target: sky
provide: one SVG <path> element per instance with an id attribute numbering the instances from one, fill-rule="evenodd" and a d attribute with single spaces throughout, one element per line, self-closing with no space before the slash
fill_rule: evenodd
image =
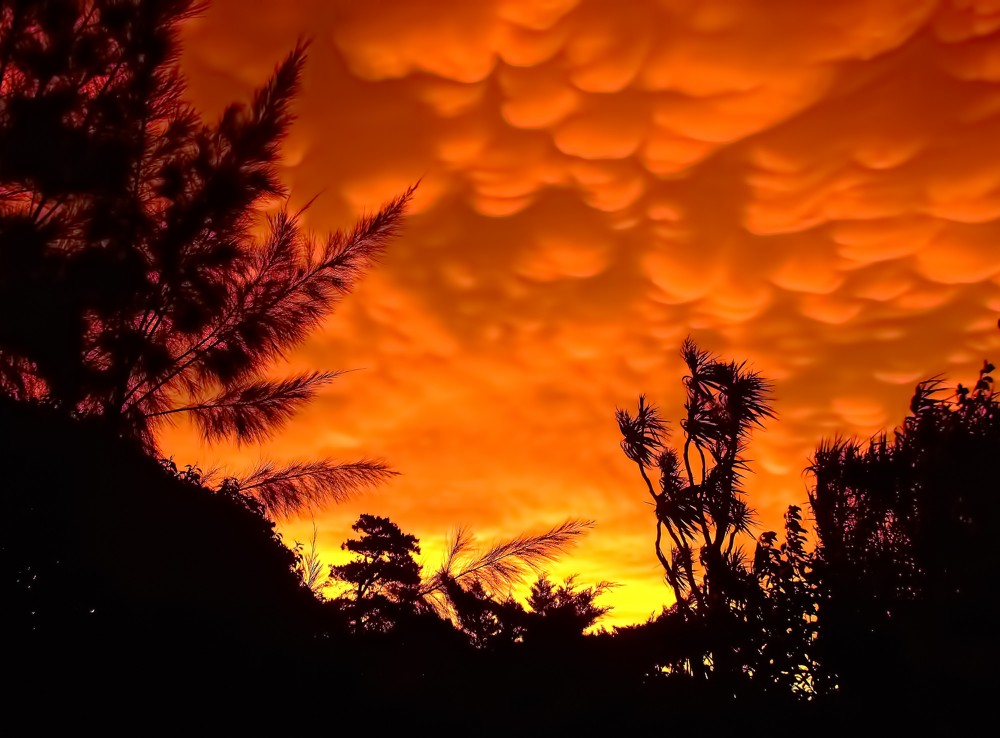
<path id="1" fill-rule="evenodd" d="M 748 500 L 759 512 L 760 530 L 780 529 L 787 504 L 807 505 L 809 458 L 822 438 L 871 435 L 900 425 L 916 382 L 940 373 L 952 383 L 973 381 L 984 360 L 1000 358 L 1000 3 L 995 0 L 383 0 L 216 1 L 184 27 L 182 63 L 190 101 L 211 120 L 231 101 L 245 101 L 300 39 L 310 39 L 309 56 L 281 166 L 293 210 L 316 198 L 303 217 L 318 237 L 342 227 L 420 181 L 403 233 L 325 325 L 273 371 L 348 370 L 272 440 L 259 447 L 206 447 L 183 425 L 165 433 L 162 447 L 178 461 L 237 472 L 260 460 L 384 458 L 400 475 L 373 492 L 279 524 L 287 542 L 317 537 L 321 557 L 333 563 L 360 512 L 387 516 L 421 540 L 423 565 L 436 569 L 449 536 L 466 527 L 483 543 L 549 528 L 567 519 L 594 520 L 594 528 L 548 570 L 555 580 L 576 573 L 578 583 L 616 582 L 600 601 L 614 607 L 604 625 L 641 623 L 671 601 L 652 547 L 655 521 L 637 470 L 622 454 L 614 414 L 645 393 L 678 433 L 684 393 L 679 348 L 686 335 L 722 359 L 743 361 L 773 382 L 776 418 L 752 438 Z"/>

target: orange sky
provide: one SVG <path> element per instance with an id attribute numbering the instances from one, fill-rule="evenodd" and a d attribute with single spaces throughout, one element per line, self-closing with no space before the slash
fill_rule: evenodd
<path id="1" fill-rule="evenodd" d="M 652 548 L 653 518 L 635 469 L 619 450 L 614 410 L 645 392 L 675 421 L 681 413 L 679 345 L 686 335 L 724 358 L 745 359 L 775 382 L 778 418 L 754 438 L 750 497 L 766 527 L 777 527 L 785 505 L 806 502 L 804 468 L 818 440 L 837 434 L 866 436 L 901 422 L 915 381 L 939 373 L 967 382 L 986 358 L 1000 359 L 1000 3 L 995 0 L 475 0 L 311 0 L 255 2 L 216 0 L 185 30 L 183 63 L 193 103 L 213 118 L 226 102 L 246 98 L 301 36 L 313 39 L 296 122 L 285 148 L 284 173 L 295 206 L 319 194 L 307 221 L 318 233 L 341 227 L 423 177 L 405 232 L 330 322 L 292 357 L 287 369 L 351 369 L 263 449 L 203 448 L 182 428 L 167 434 L 163 446 L 179 462 L 239 469 L 261 458 L 383 457 L 402 474 L 379 490 L 315 514 L 323 556 L 332 562 L 359 512 L 387 515 L 422 541 L 425 565 L 436 567 L 445 537 L 464 524 L 484 540 L 542 530 L 569 517 L 594 519 L 597 527 L 551 571 L 558 578 L 574 572 L 584 584 L 607 578 L 622 585 L 602 600 L 616 607 L 606 625 L 643 621 L 668 601 Z M 309 538 L 309 518 L 282 524 L 287 540 Z"/>

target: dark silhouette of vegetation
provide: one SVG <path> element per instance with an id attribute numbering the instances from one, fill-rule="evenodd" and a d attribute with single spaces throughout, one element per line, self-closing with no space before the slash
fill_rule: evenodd
<path id="1" fill-rule="evenodd" d="M 785 542 L 777 545 L 777 534 L 771 530 L 759 536 L 754 556 L 753 571 L 760 590 L 751 600 L 751 616 L 758 624 L 756 654 L 748 669 L 749 676 L 761 687 L 804 699 L 811 699 L 833 693 L 836 685 L 819 659 L 817 642 L 821 589 L 814 552 L 806 548 L 807 532 L 802 523 L 802 509 L 790 504 L 784 517 Z"/>
<path id="2" fill-rule="evenodd" d="M 769 402 L 770 384 L 743 364 L 721 361 L 687 338 L 680 351 L 689 373 L 684 379 L 686 416 L 680 422 L 685 438 L 679 449 L 665 446 L 669 428 L 656 409 L 640 396 L 636 415 L 618 409 L 617 416 L 624 453 L 636 464 L 654 506 L 656 529 L 654 551 L 676 600 L 674 617 L 690 624 L 690 652 L 665 667 L 698 677 L 724 682 L 726 691 L 735 689 L 733 681 L 743 675 L 750 656 L 742 651 L 754 643 L 746 632 L 748 608 L 756 587 L 739 538 L 752 532 L 755 511 L 745 501 L 741 485 L 747 467 L 744 453 L 751 431 L 773 415 Z M 648 473 L 655 467 L 660 478 L 655 486 Z"/>
<path id="3" fill-rule="evenodd" d="M 998 602 L 991 579 L 1000 566 L 993 533 L 1000 510 L 1000 402 L 987 361 L 974 384 L 947 395 L 940 377 L 918 384 L 906 420 L 891 436 L 822 441 L 812 461 L 808 511 L 792 504 L 784 517 L 784 534 L 762 532 L 749 556 L 756 515 L 742 493 L 750 434 L 773 417 L 770 383 L 742 363 L 723 361 L 686 340 L 680 350 L 687 368 L 682 439 L 671 445 L 668 425 L 642 396 L 635 413 L 617 410 L 622 450 L 637 467 L 654 510 L 654 554 L 675 602 L 644 624 L 597 629 L 609 608 L 598 601 L 614 584 L 551 581 L 545 569 L 594 524 L 578 520 L 482 546 L 464 528 L 455 534 L 439 567 L 423 570 L 419 540 L 385 517 L 361 514 L 343 547 L 354 559 L 328 567 L 320 560 L 315 524 L 311 544 L 287 547 L 275 530 L 275 518 L 346 496 L 393 473 L 380 461 L 265 463 L 236 478 L 159 458 L 155 435 L 161 424 L 188 415 L 206 439 L 255 443 L 275 432 L 337 372 L 315 372 L 268 380 L 273 364 L 325 319 L 398 231 L 412 188 L 345 231 L 317 241 L 302 230 L 302 213 L 289 212 L 276 165 L 305 58 L 305 45 L 296 47 L 246 105 L 231 105 L 213 125 L 183 102 L 176 33 L 197 8 L 187 0 L 7 0 L 0 5 L 0 462 L 6 513 L 0 531 L 1 643 L 8 700 L 26 716 L 77 700 L 89 707 L 150 704 L 147 715 L 175 713 L 199 703 L 247 712 L 247 696 L 278 707 L 329 695 L 339 726 L 407 728 L 433 717 L 474 726 L 499 717 L 522 729 L 596 732 L 610 727 L 723 733 L 761 724 L 793 730 L 887 727 L 955 730 L 990 709 L 996 684 Z M 535 579 L 523 601 L 513 594 L 531 575 Z M 805 521 L 814 518 L 814 546 Z"/>
<path id="4" fill-rule="evenodd" d="M 819 543 L 810 551 L 800 506 L 791 505 L 785 517 L 785 542 L 770 530 L 760 535 L 749 567 L 737 542 L 751 530 L 752 510 L 742 501 L 738 480 L 747 467 L 742 455 L 749 431 L 773 414 L 766 400 L 767 384 L 740 364 L 720 362 L 687 340 L 681 352 L 689 369 L 683 450 L 666 449 L 667 426 L 643 397 L 635 414 L 617 411 L 624 452 L 638 467 L 654 504 L 657 528 L 654 551 L 678 602 L 645 625 L 616 629 L 617 651 L 623 660 L 634 659 L 630 669 L 670 684 L 670 692 L 696 685 L 696 703 L 725 711 L 748 702 L 771 705 L 840 725 L 879 713 L 894 725 L 954 727 L 982 715 L 992 695 L 992 674 L 997 663 L 996 600 L 986 583 L 999 564 L 989 530 L 998 513 L 1000 414 L 989 361 L 984 363 L 976 382 L 945 397 L 940 377 L 919 383 L 902 427 L 868 441 L 838 439 L 821 443 L 808 470 L 816 481 L 808 496 Z M 660 484 L 653 486 L 648 469 L 658 466 Z"/>
<path id="5" fill-rule="evenodd" d="M 527 601 L 530 611 L 525 636 L 531 643 L 563 645 L 563 641 L 579 639 L 603 617 L 611 611 L 612 607 L 597 604 L 597 599 L 615 586 L 613 582 L 603 581 L 589 587 L 579 587 L 575 576 L 570 576 L 561 584 L 554 583 L 544 574 L 532 586 Z"/>
<path id="6" fill-rule="evenodd" d="M 401 620 L 416 613 L 431 614 L 456 626 L 475 648 L 495 647 L 500 642 L 512 644 L 523 639 L 528 613 L 511 595 L 512 586 L 522 582 L 527 571 L 541 572 L 541 567 L 556 558 L 593 524 L 588 521 L 567 521 L 540 534 L 523 534 L 479 549 L 468 529 L 461 529 L 455 534 L 441 568 L 425 576 L 416 557 L 421 553 L 417 537 L 404 532 L 388 518 L 363 513 L 351 527 L 360 537 L 345 541 L 341 548 L 356 555 L 348 563 L 330 566 L 330 586 L 340 583 L 346 587 L 332 601 L 345 613 L 354 630 L 388 632 L 398 627 Z M 572 579 L 556 588 L 541 573 L 528 604 L 546 620 L 562 619 L 580 634 L 609 610 L 595 605 L 594 600 L 611 586 L 608 582 L 577 591 Z"/>
<path id="7" fill-rule="evenodd" d="M 996 625 L 1000 607 L 989 583 L 1000 564 L 993 529 L 1000 513 L 1000 467 L 996 464 L 1000 447 L 1000 402 L 992 380 L 993 365 L 985 361 L 973 388 L 959 384 L 953 394 L 945 395 L 943 381 L 937 377 L 918 384 L 910 406 L 910 413 L 891 437 L 884 433 L 867 442 L 840 438 L 820 444 L 809 469 L 815 481 L 810 496 L 819 542 L 816 564 L 823 584 L 818 645 L 842 692 L 856 702 L 891 701 L 918 715 L 968 712 L 991 700 L 998 655 Z"/>
<path id="8" fill-rule="evenodd" d="M 0 30 L 0 274 L 0 389 L 12 399 L 44 401 L 75 417 L 97 416 L 116 434 L 156 454 L 156 426 L 182 415 L 190 416 L 207 440 L 260 441 L 276 430 L 338 372 L 315 371 L 279 380 L 265 379 L 266 370 L 320 323 L 395 235 L 412 188 L 349 230 L 317 242 L 302 229 L 299 214 L 282 209 L 266 217 L 264 235 L 256 236 L 265 209 L 287 195 L 278 178 L 278 149 L 293 119 L 291 107 L 305 59 L 304 44 L 291 51 L 248 105 L 231 104 L 215 124 L 206 124 L 182 98 L 183 84 L 177 65 L 179 26 L 196 8 L 186 0 L 5 2 Z M 243 491 L 258 498 L 271 516 L 285 514 L 382 481 L 391 473 L 384 464 L 366 459 L 346 465 L 320 459 L 283 468 L 266 463 L 237 481 Z"/>
<path id="9" fill-rule="evenodd" d="M 357 539 L 350 539 L 342 545 L 343 549 L 357 554 L 357 559 L 346 564 L 330 566 L 332 578 L 351 584 L 354 599 L 363 600 L 379 596 L 389 597 L 396 600 L 413 600 L 419 595 L 420 566 L 414 557 L 421 552 L 415 536 L 404 533 L 388 518 L 364 514 L 351 527 L 362 535 Z"/>
<path id="10" fill-rule="evenodd" d="M 514 599 L 510 588 L 529 571 L 539 571 L 584 532 L 590 524 L 570 521 L 538 534 L 527 534 L 479 547 L 467 529 L 460 530 L 455 536 L 442 567 L 425 576 L 417 559 L 419 541 L 385 517 L 363 514 L 352 527 L 359 535 L 342 546 L 356 555 L 351 561 L 331 567 L 334 590 L 338 579 L 347 589 L 325 603 L 331 622 L 343 622 L 355 638 L 346 647 L 358 650 L 355 677 L 398 709 L 400 701 L 418 710 L 447 694 L 448 713 L 452 718 L 477 719 L 485 712 L 506 709 L 518 714 L 519 707 L 504 707 L 511 688 L 569 694 L 583 682 L 595 686 L 601 683 L 584 664 L 584 631 L 609 610 L 594 602 L 610 585 L 578 588 L 572 579 L 556 586 L 540 573 L 526 605 Z M 538 725 L 556 724 L 546 715 L 533 716 Z"/>
<path id="11" fill-rule="evenodd" d="M 540 574 L 545 564 L 553 561 L 593 525 L 593 521 L 568 520 L 540 534 L 524 534 L 496 542 L 484 548 L 478 547 L 474 536 L 466 529 L 459 529 L 452 539 L 441 567 L 429 577 L 422 588 L 422 595 L 432 600 L 452 582 L 467 588 L 477 584 L 484 592 L 496 594 L 522 581 L 529 570 Z M 447 612 L 447 603 L 441 603 L 442 612 Z"/>
<path id="12" fill-rule="evenodd" d="M 413 557 L 421 552 L 417 540 L 413 535 L 403 533 L 389 518 L 363 514 L 351 527 L 360 534 L 359 538 L 347 540 L 341 547 L 357 555 L 348 563 L 330 566 L 331 579 L 348 584 L 350 590 L 341 601 L 348 602 L 353 627 L 361 629 L 388 630 L 401 615 L 399 611 L 415 610 L 420 593 L 421 575 L 419 562 Z"/>
<path id="13" fill-rule="evenodd" d="M 40 698 L 115 694 L 150 700 L 154 689 L 172 690 L 183 684 L 192 692 L 231 680 L 243 670 L 265 676 L 297 665 L 300 654 L 307 654 L 323 617 L 318 603 L 292 570 L 293 557 L 255 500 L 231 488 L 218 492 L 201 486 L 199 471 L 162 464 L 123 443 L 94 418 L 72 419 L 55 410 L 0 399 L 0 455 L 7 512 L 0 535 L 0 590 L 4 594 L 1 639 L 9 695 Z"/>
<path id="14" fill-rule="evenodd" d="M 0 5 L 0 414 L 8 517 L 0 547 L 7 665 L 30 694 L 131 693 L 175 684 L 229 683 L 245 669 L 278 690 L 280 670 L 308 662 L 318 639 L 337 640 L 337 627 L 293 570 L 299 559 L 277 537 L 272 518 L 344 497 L 393 474 L 381 461 L 301 461 L 282 466 L 267 462 L 241 476 L 220 479 L 158 460 L 157 427 L 188 415 L 208 440 L 259 441 L 279 428 L 337 372 L 311 372 L 278 380 L 267 379 L 273 364 L 325 319 L 397 232 L 412 188 L 348 230 L 316 241 L 286 207 L 276 164 L 305 58 L 305 45 L 293 49 L 247 105 L 233 104 L 211 125 L 185 103 L 177 60 L 179 28 L 198 8 L 186 0 L 13 0 Z"/>
<path id="15" fill-rule="evenodd" d="M 464 634 L 475 649 L 492 653 L 508 654 L 525 638 L 527 615 L 523 606 L 510 595 L 492 596 L 478 580 L 464 587 L 451 579 L 445 586 L 445 592 L 455 625 Z"/>

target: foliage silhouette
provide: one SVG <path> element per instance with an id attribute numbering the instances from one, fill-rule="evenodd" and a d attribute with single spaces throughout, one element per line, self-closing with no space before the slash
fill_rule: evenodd
<path id="1" fill-rule="evenodd" d="M 748 666 L 756 682 L 805 699 L 833 693 L 836 687 L 824 665 L 819 662 L 816 641 L 818 637 L 821 583 L 817 573 L 815 552 L 806 550 L 806 530 L 802 524 L 801 507 L 790 505 L 785 514 L 785 542 L 776 546 L 777 533 L 769 531 L 759 536 L 753 563 L 753 571 L 760 588 L 760 595 L 752 600 L 750 616 L 760 624 L 757 657 Z"/>
<path id="2" fill-rule="evenodd" d="M 324 567 L 319 554 L 317 542 L 318 536 L 318 527 L 313 520 L 313 532 L 308 551 L 302 542 L 296 541 L 292 547 L 295 558 L 294 570 L 298 573 L 306 587 L 317 597 L 321 597 L 323 590 L 328 584 L 328 572 L 324 572 Z"/>
<path id="3" fill-rule="evenodd" d="M 337 372 L 309 372 L 278 380 L 268 378 L 270 367 L 323 320 L 398 231 L 412 188 L 346 230 L 317 242 L 302 229 L 301 214 L 277 208 L 260 227 L 263 213 L 287 194 L 278 177 L 279 147 L 293 119 L 291 108 L 305 59 L 305 44 L 294 48 L 248 105 L 230 104 L 215 124 L 206 124 L 182 98 L 183 84 L 177 62 L 179 25 L 198 10 L 190 1 L 45 0 L 6 3 L 0 22 L 0 249 L 0 392 L 19 400 L 42 400 L 75 417 L 97 416 L 119 436 L 135 441 L 156 456 L 156 428 L 182 414 L 191 417 L 207 440 L 258 442 L 279 428 L 324 385 L 335 379 Z M 244 491 L 260 499 L 270 515 L 286 514 L 385 480 L 392 473 L 379 461 L 363 460 L 347 465 L 322 460 L 281 469 L 265 465 L 240 482 Z"/>
<path id="4" fill-rule="evenodd" d="M 251 677 L 278 703 L 285 669 L 310 669 L 346 638 L 345 631 L 293 572 L 297 559 L 276 534 L 272 518 L 343 497 L 393 474 L 382 462 L 363 459 L 349 465 L 321 459 L 280 466 L 269 463 L 215 485 L 210 474 L 157 461 L 156 429 L 177 418 L 189 415 L 207 439 L 257 442 L 276 430 L 338 373 L 320 371 L 272 380 L 272 365 L 324 320 L 397 232 L 412 188 L 346 230 L 317 241 L 304 230 L 302 212 L 288 213 L 276 165 L 305 58 L 305 45 L 296 46 L 247 105 L 230 105 L 216 123 L 206 124 L 183 99 L 177 30 L 200 8 L 184 0 L 13 0 L 0 6 L 0 435 L 8 516 L 0 542 L 0 580 L 5 602 L 3 637 L 6 664 L 28 694 L 60 700 L 161 695 L 165 706 L 176 690 L 218 695 Z M 348 680 L 329 676 L 329 688 L 351 694 Z"/>
<path id="5" fill-rule="evenodd" d="M 732 415 L 713 406 L 728 395 L 725 382 L 712 387 L 715 398 L 699 404 L 697 384 L 689 378 L 685 453 L 662 452 L 666 426 L 642 397 L 637 415 L 618 411 L 625 453 L 638 467 L 657 506 L 657 554 L 671 584 L 679 590 L 678 604 L 644 625 L 618 629 L 610 636 L 628 677 L 641 672 L 650 683 L 665 680 L 676 695 L 677 675 L 694 674 L 703 685 L 691 699 L 714 710 L 739 710 L 741 704 L 771 705 L 789 714 L 806 715 L 829 726 L 845 726 L 864 717 L 873 725 L 957 728 L 984 715 L 992 698 L 992 676 L 1000 651 L 994 627 L 1000 610 L 987 584 L 1000 564 L 990 530 L 998 515 L 1000 408 L 989 362 L 985 362 L 975 383 L 945 397 L 940 377 L 918 384 L 906 419 L 891 439 L 883 433 L 869 441 L 837 439 L 821 443 L 809 468 L 815 482 L 808 497 L 820 543 L 810 552 L 801 508 L 792 505 L 785 516 L 785 542 L 772 531 L 759 536 L 750 570 L 735 556 L 713 605 L 713 557 L 705 552 L 719 506 L 711 494 L 703 501 L 700 485 L 710 483 L 720 459 L 736 459 L 735 469 L 742 470 L 740 432 L 725 432 L 707 442 L 691 436 L 690 429 L 725 427 L 713 419 Z M 698 561 L 676 546 L 668 557 L 660 548 L 660 527 L 675 540 L 699 540 Z M 767 404 L 749 403 L 748 428 L 772 414 Z M 683 352 L 695 378 L 705 355 L 687 343 Z M 660 489 L 655 491 L 646 470 L 656 461 L 660 467 Z M 742 528 L 730 517 L 725 539 Z M 707 406 L 709 423 L 693 423 Z M 702 516 L 709 519 L 709 537 L 702 528 Z"/>
<path id="6" fill-rule="evenodd" d="M 509 539 L 497 541 L 482 549 L 477 546 L 475 539 L 468 530 L 460 528 L 452 538 L 441 567 L 424 581 L 421 587 L 421 594 L 440 614 L 453 620 L 458 617 L 453 596 L 461 592 L 472 592 L 474 596 L 505 600 L 509 598 L 510 589 L 523 580 L 529 570 L 541 575 L 543 565 L 553 561 L 589 529 L 593 527 L 593 521 L 568 520 L 539 534 L 522 534 Z"/>
<path id="7" fill-rule="evenodd" d="M 157 462 L 156 429 L 187 414 L 206 439 L 256 443 L 277 430 L 339 373 L 318 371 L 273 380 L 271 366 L 326 318 L 398 231 L 412 188 L 345 231 L 315 241 L 303 228 L 303 212 L 288 212 L 276 165 L 305 59 L 305 45 L 296 46 L 247 105 L 232 105 L 211 125 L 185 103 L 177 61 L 179 26 L 198 9 L 186 0 L 11 0 L 0 5 L 0 452 L 6 508 L 0 547 L 4 622 L 0 633 L 8 678 L 54 705 L 70 693 L 106 702 L 173 684 L 190 693 L 249 687 L 277 706 L 281 685 L 315 684 L 368 721 L 396 709 L 405 728 L 426 715 L 451 717 L 459 726 L 500 714 L 535 729 L 592 730 L 603 721 L 672 729 L 742 725 L 756 713 L 815 729 L 883 712 L 899 726 L 953 725 L 993 704 L 999 610 L 991 585 L 997 569 L 1000 409 L 989 362 L 972 385 L 945 397 L 941 378 L 918 384 L 907 419 L 893 437 L 824 441 L 812 460 L 810 501 L 820 545 L 808 552 L 801 508 L 787 509 L 783 544 L 774 531 L 759 535 L 751 562 L 740 545 L 755 524 L 741 487 L 748 436 L 772 416 L 769 383 L 743 364 L 722 361 L 686 340 L 681 352 L 688 369 L 682 443 L 669 446 L 667 424 L 642 396 L 636 413 L 617 411 L 624 453 L 636 465 L 655 509 L 655 554 L 677 603 L 645 624 L 588 633 L 608 609 L 596 602 L 611 584 L 580 588 L 572 577 L 557 586 L 543 569 L 593 524 L 577 520 L 479 548 L 467 530 L 457 531 L 442 566 L 425 577 L 417 560 L 419 542 L 387 518 L 362 514 L 346 547 L 356 560 L 329 569 L 349 593 L 325 602 L 317 547 L 287 549 L 271 519 L 341 498 L 392 473 L 380 462 L 301 461 L 280 467 L 270 463 L 218 483 L 197 468 Z M 510 592 L 530 573 L 537 575 L 525 607 Z"/>
<path id="8" fill-rule="evenodd" d="M 360 537 L 343 542 L 342 548 L 356 555 L 349 563 L 330 566 L 330 584 L 346 586 L 333 600 L 355 630 L 390 632 L 403 620 L 417 614 L 432 614 L 452 624 L 477 648 L 491 648 L 521 642 L 529 616 L 511 594 L 511 587 L 522 581 L 528 571 L 540 572 L 543 565 L 552 561 L 592 525 L 590 521 L 567 521 L 539 534 L 523 534 L 479 548 L 468 529 L 457 530 L 440 569 L 427 576 L 415 557 L 420 554 L 419 542 L 413 535 L 402 532 L 391 519 L 363 513 L 351 527 Z M 540 576 L 537 588 L 543 580 L 549 587 L 538 601 L 545 604 L 546 615 L 570 609 L 586 622 L 581 631 L 608 611 L 593 604 L 593 600 L 612 585 L 605 583 L 578 591 L 572 581 L 555 590 Z"/>
<path id="9" fill-rule="evenodd" d="M 641 395 L 635 415 L 619 408 L 616 414 L 625 454 L 637 466 L 653 503 L 656 522 L 655 554 L 676 597 L 676 617 L 691 624 L 688 640 L 692 649 L 669 668 L 702 678 L 723 676 L 730 690 L 732 679 L 741 675 L 749 658 L 746 608 L 757 587 L 737 539 L 752 532 L 755 511 L 744 501 L 741 483 L 746 467 L 744 453 L 751 431 L 773 415 L 769 402 L 770 384 L 742 363 L 724 362 L 703 351 L 689 338 L 682 344 L 681 355 L 687 367 L 685 415 L 680 424 L 685 436 L 680 450 L 665 446 L 669 426 Z M 655 466 L 660 476 L 655 487 L 648 471 Z"/>
<path id="10" fill-rule="evenodd" d="M 598 605 L 595 600 L 617 585 L 604 580 L 592 586 L 582 588 L 577 584 L 575 575 L 567 577 L 562 584 L 555 584 L 545 575 L 539 577 L 532 586 L 527 602 L 530 608 L 526 637 L 529 641 L 550 644 L 578 638 L 612 610 L 611 606 Z"/>
<path id="11" fill-rule="evenodd" d="M 292 571 L 293 557 L 256 501 L 233 490 L 218 492 L 201 486 L 197 470 L 176 471 L 125 445 L 94 418 L 70 419 L 55 410 L 0 399 L 0 464 L 4 469 L 7 513 L 0 538 L 0 586 L 4 603 L 2 639 L 7 675 L 17 674 L 18 690 L 38 685 L 36 695 L 130 694 L 139 689 L 168 688 L 181 672 L 189 689 L 228 683 L 244 670 L 268 678 L 297 663 L 299 654 L 308 653 L 314 634 L 323 627 L 320 605 Z"/>
<path id="12" fill-rule="evenodd" d="M 330 565 L 331 580 L 347 583 L 350 590 L 340 601 L 347 603 L 352 626 L 359 629 L 390 630 L 403 611 L 415 611 L 420 595 L 421 573 L 420 565 L 414 557 L 421 552 L 415 536 L 403 533 L 396 524 L 387 518 L 363 513 L 351 528 L 360 534 L 358 538 L 346 540 L 342 548 L 355 554 L 354 560 L 341 565 Z"/>
<path id="13" fill-rule="evenodd" d="M 990 700 L 992 677 L 1000 654 L 995 628 L 1000 609 L 989 584 L 1000 566 L 994 532 L 1000 509 L 1000 466 L 1000 399 L 993 388 L 993 365 L 985 361 L 973 388 L 960 385 L 947 397 L 940 377 L 918 383 L 906 418 L 890 439 L 884 432 L 865 443 L 856 439 L 836 439 L 820 444 L 809 468 L 815 482 L 809 494 L 819 540 L 816 565 L 823 584 L 818 645 L 842 693 L 856 704 L 878 701 L 899 706 L 920 718 L 978 714 Z"/>
<path id="14" fill-rule="evenodd" d="M 551 652 L 572 648 L 589 628 L 611 610 L 610 606 L 598 606 L 595 599 L 615 585 L 603 581 L 590 587 L 580 588 L 572 575 L 559 585 L 554 584 L 542 573 L 532 585 L 526 602 L 527 608 L 515 599 L 511 593 L 487 589 L 482 580 L 474 579 L 464 585 L 455 579 L 444 579 L 442 585 L 448 606 L 446 612 L 477 650 L 508 651 L 521 643 L 540 651 Z"/>
<path id="15" fill-rule="evenodd" d="M 509 652 L 523 641 L 527 626 L 527 614 L 523 606 L 509 594 L 504 596 L 488 593 L 481 581 L 475 580 L 465 586 L 460 585 L 455 579 L 445 581 L 443 586 L 456 627 L 467 637 L 474 648 L 495 653 Z"/>

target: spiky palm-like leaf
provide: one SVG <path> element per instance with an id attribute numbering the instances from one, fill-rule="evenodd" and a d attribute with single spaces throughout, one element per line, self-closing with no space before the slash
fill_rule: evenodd
<path id="1" fill-rule="evenodd" d="M 734 500 L 730 514 L 730 526 L 734 533 L 750 535 L 757 525 L 756 512 L 753 508 L 748 505 L 745 500 L 738 498 Z"/>
<path id="2" fill-rule="evenodd" d="M 701 504 L 698 498 L 696 489 L 686 486 L 671 492 L 664 491 L 657 499 L 655 512 L 658 519 L 668 524 L 678 531 L 682 539 L 690 538 L 697 534 L 701 517 Z"/>
<path id="3" fill-rule="evenodd" d="M 944 380 L 942 376 L 938 375 L 922 381 L 917 384 L 911 399 L 910 410 L 913 415 L 917 415 L 927 410 L 938 406 L 943 400 L 937 396 L 944 390 Z"/>
<path id="4" fill-rule="evenodd" d="M 693 583 L 689 573 L 694 570 L 694 556 L 690 547 L 686 546 L 675 546 L 670 550 L 671 557 L 671 561 L 676 563 L 674 574 L 676 584 L 682 589 L 674 594 L 680 598 L 685 596 L 685 591 L 690 589 Z"/>
<path id="5" fill-rule="evenodd" d="M 667 424 L 659 417 L 657 408 L 647 403 L 644 395 L 640 395 L 636 415 L 632 416 L 625 409 L 616 409 L 616 416 L 622 436 L 621 447 L 629 459 L 644 466 L 650 466 L 656 454 L 661 447 L 668 430 Z"/>

